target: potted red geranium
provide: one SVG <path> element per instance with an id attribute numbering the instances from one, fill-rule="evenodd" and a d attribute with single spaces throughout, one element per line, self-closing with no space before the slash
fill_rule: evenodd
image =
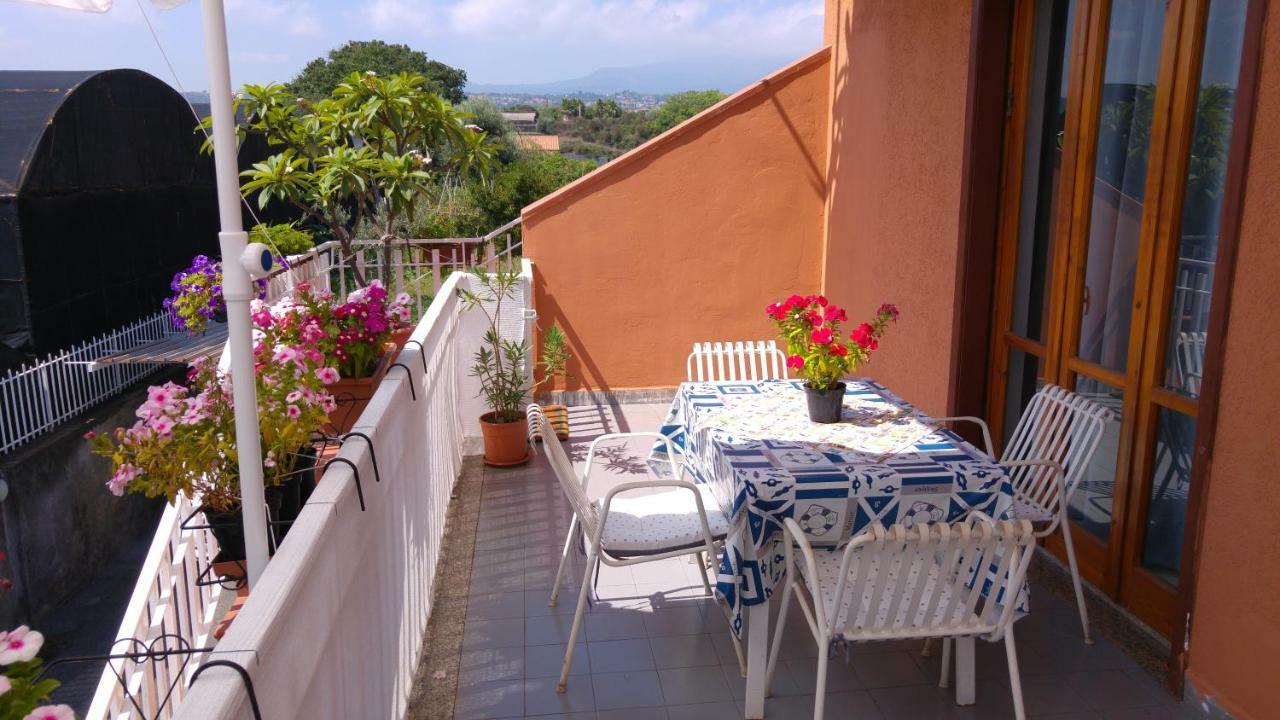
<path id="1" fill-rule="evenodd" d="M 897 320 L 900 311 L 892 304 L 882 305 L 870 323 L 863 322 L 846 336 L 842 335 L 841 324 L 848 319 L 847 312 L 820 295 L 803 296 L 793 295 L 783 301 L 768 305 L 765 311 L 774 321 L 786 345 L 788 367 L 804 380 L 810 420 L 821 423 L 834 423 L 840 420 L 843 397 L 846 386 L 841 380 L 869 360 L 889 322 Z"/>

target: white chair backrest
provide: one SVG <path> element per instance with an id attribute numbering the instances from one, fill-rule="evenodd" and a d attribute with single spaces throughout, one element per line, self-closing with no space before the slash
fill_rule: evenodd
<path id="1" fill-rule="evenodd" d="M 785 355 L 772 340 L 755 341 L 709 342 L 695 343 L 686 363 L 688 381 L 747 381 L 789 378 Z"/>
<path id="2" fill-rule="evenodd" d="M 537 405 L 529 405 L 528 416 L 542 440 L 542 444 L 559 483 L 574 512 L 577 516 L 587 537 L 595 537 L 599 523 L 599 514 L 597 506 L 588 499 L 581 478 L 580 479 L 545 413 Z"/>
<path id="3" fill-rule="evenodd" d="M 834 598 L 853 598 L 845 618 L 825 618 L 834 635 L 870 639 L 941 636 L 961 630 L 969 634 L 991 633 L 1010 619 L 1023 584 L 1035 541 L 1033 526 L 1026 520 L 993 521 L 979 512 L 955 523 L 920 524 L 908 529 L 898 524 L 886 529 L 877 524 L 855 537 L 845 549 Z"/>
<path id="4" fill-rule="evenodd" d="M 1182 390 L 1187 393 L 1196 396 L 1200 395 L 1200 386 L 1203 376 L 1203 367 L 1207 336 L 1206 332 L 1184 332 L 1179 333 L 1176 343 L 1176 367 L 1179 375 L 1177 379 Z"/>
<path id="5" fill-rule="evenodd" d="M 1085 475 L 1107 424 L 1115 418 L 1111 410 L 1083 396 L 1055 385 L 1046 385 L 1035 394 L 1022 415 L 1002 455 L 1002 462 L 1025 460 L 1052 460 L 1063 467 L 1066 496 L 1070 495 Z M 1012 480 L 1016 495 L 1052 512 L 1058 512 L 1057 502 L 1064 501 L 1054 489 L 1054 472 L 1043 466 L 1025 466 L 1012 469 Z"/>

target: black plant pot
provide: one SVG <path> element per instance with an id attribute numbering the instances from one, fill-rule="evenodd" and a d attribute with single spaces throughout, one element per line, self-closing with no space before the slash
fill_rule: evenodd
<path id="1" fill-rule="evenodd" d="M 280 485 L 265 488 L 265 497 L 277 542 L 281 543 L 315 486 L 316 452 L 309 444 L 298 451 L 299 457 L 293 473 Z M 227 511 L 215 511 L 205 506 L 204 511 L 210 530 L 219 543 L 220 551 L 215 562 L 242 561 L 246 558 L 243 517 L 240 507 Z"/>
<path id="2" fill-rule="evenodd" d="M 806 394 L 809 418 L 816 423 L 835 423 L 840 421 L 844 394 L 846 386 L 844 382 L 840 382 L 830 388 L 823 390 L 814 389 L 806 385 L 804 389 Z"/>

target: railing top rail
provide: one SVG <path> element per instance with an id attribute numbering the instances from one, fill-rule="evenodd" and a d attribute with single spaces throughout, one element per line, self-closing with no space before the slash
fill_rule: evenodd
<path id="1" fill-rule="evenodd" d="M 516 218 L 485 235 L 483 239 L 490 240 L 513 229 L 517 226 L 521 225 L 522 221 L 522 217 L 516 217 Z"/>

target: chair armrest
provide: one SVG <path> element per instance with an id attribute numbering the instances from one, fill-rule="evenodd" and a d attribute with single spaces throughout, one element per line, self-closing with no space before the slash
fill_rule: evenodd
<path id="1" fill-rule="evenodd" d="M 583 472 L 582 482 L 585 490 L 593 465 L 594 455 L 599 444 L 606 441 L 636 437 L 651 437 L 665 444 L 668 461 L 671 467 L 672 477 L 677 479 L 681 477 L 679 470 L 675 448 L 668 436 L 655 432 L 626 432 L 624 433 L 611 433 L 600 436 L 591 442 L 589 447 Z"/>
<path id="2" fill-rule="evenodd" d="M 985 452 L 994 459 L 995 456 L 991 433 L 987 424 L 983 419 L 973 416 L 952 416 L 950 417 L 936 417 L 930 418 L 933 422 L 941 424 L 947 422 L 968 422 L 978 425 L 981 431 L 985 445 Z"/>
<path id="3" fill-rule="evenodd" d="M 817 575 L 816 562 L 813 549 L 806 537 L 803 530 L 793 518 L 787 517 L 783 519 L 784 535 L 784 555 L 788 575 L 794 567 L 793 554 L 793 546 L 799 548 L 805 567 L 804 578 L 811 596 L 814 600 L 813 606 L 815 629 L 827 627 L 821 592 L 820 581 Z"/>
<path id="4" fill-rule="evenodd" d="M 1045 537 L 1052 534 L 1058 527 L 1060 523 L 1065 521 L 1066 506 L 1068 498 L 1065 482 L 1065 468 L 1058 462 L 1046 459 L 1024 459 L 1005 462 L 1001 463 L 1004 467 L 1012 469 L 1022 467 L 1048 467 L 1052 472 L 1054 486 L 1057 497 L 1057 510 L 1054 514 L 1054 520 L 1045 528 L 1036 532 L 1036 537 Z M 1034 502 L 1041 502 L 1032 498 Z"/>

